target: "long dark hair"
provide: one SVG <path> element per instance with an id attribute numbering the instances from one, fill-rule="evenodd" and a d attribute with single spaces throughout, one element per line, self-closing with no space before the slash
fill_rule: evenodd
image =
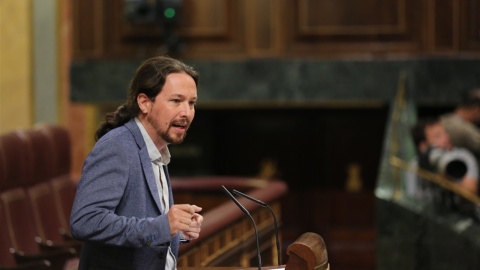
<path id="1" fill-rule="evenodd" d="M 104 120 L 95 134 L 95 139 L 96 141 L 111 130 L 124 124 L 133 118 L 137 116 L 140 110 L 137 100 L 138 94 L 143 93 L 153 101 L 157 95 L 163 88 L 167 76 L 172 73 L 186 73 L 194 79 L 196 85 L 198 85 L 198 74 L 193 68 L 178 60 L 169 57 L 159 56 L 146 60 L 137 70 L 130 84 L 129 93 L 126 103 L 118 107 L 116 111 L 107 113 Z"/>

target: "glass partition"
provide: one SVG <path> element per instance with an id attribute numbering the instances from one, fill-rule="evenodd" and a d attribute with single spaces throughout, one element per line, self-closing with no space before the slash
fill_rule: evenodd
<path id="1" fill-rule="evenodd" d="M 415 104 L 408 96 L 406 76 L 403 72 L 400 76 L 397 95 L 392 103 L 383 146 L 383 150 L 375 192 L 377 199 L 377 269 L 480 269 L 480 210 L 480 201 L 477 196 L 460 188 L 457 184 L 437 174 L 424 170 L 418 169 L 414 162 L 416 155 L 414 143 L 409 131 L 418 119 Z M 409 189 L 411 177 L 421 179 L 422 183 L 430 185 L 438 196 L 418 196 Z"/>

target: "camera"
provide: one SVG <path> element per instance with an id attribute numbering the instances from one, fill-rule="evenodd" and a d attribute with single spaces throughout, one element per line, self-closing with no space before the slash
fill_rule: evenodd
<path id="1" fill-rule="evenodd" d="M 420 156 L 419 164 L 421 168 L 446 176 L 453 181 L 461 181 L 463 177 L 468 174 L 478 174 L 478 170 L 475 158 L 468 150 L 460 148 L 455 148 L 451 150 L 447 150 L 433 147 L 430 148 Z"/>

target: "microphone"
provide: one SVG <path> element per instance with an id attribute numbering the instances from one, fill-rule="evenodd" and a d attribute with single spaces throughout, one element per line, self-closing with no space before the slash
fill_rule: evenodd
<path id="1" fill-rule="evenodd" d="M 222 185 L 222 187 L 224 191 L 233 201 L 250 219 L 252 221 L 255 231 L 257 248 L 258 264 L 258 269 L 261 270 L 261 259 L 259 242 L 259 238 L 257 228 L 252 216 L 251 215 L 226 188 Z"/>
<path id="2" fill-rule="evenodd" d="M 276 216 L 272 209 L 265 203 L 259 200 L 245 194 L 234 189 L 233 188 L 232 192 L 237 195 L 242 196 L 258 204 L 263 207 L 267 207 L 268 209 L 271 213 L 274 219 L 274 224 L 276 240 L 277 251 L 278 261 L 278 265 L 281 265 L 281 256 L 279 242 L 278 234 L 277 221 Z"/>

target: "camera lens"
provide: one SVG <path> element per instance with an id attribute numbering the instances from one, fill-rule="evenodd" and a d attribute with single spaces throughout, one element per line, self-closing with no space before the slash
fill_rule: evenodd
<path id="1" fill-rule="evenodd" d="M 448 163 L 445 168 L 445 174 L 455 179 L 461 179 L 467 172 L 467 167 L 465 163 L 464 162 L 457 159 L 456 159 L 449 162 Z"/>

